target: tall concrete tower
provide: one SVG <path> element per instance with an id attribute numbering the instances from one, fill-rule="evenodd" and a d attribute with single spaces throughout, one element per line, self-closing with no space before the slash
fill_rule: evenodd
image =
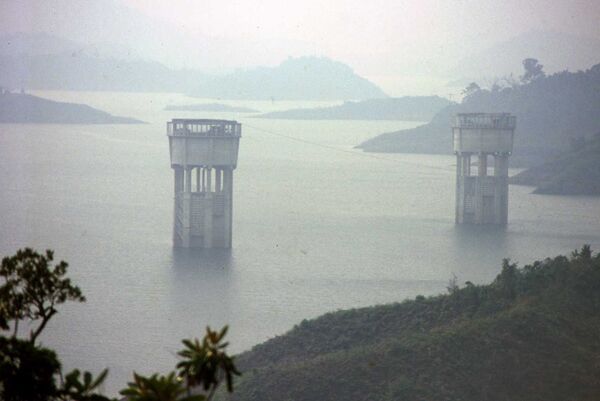
<path id="1" fill-rule="evenodd" d="M 239 141 L 241 134 L 241 125 L 235 121 L 194 119 L 175 119 L 167 123 L 167 133 L 169 140 L 171 166 L 174 171 L 174 217 L 173 240 L 174 246 L 183 247 L 222 248 L 230 248 L 232 244 L 232 200 L 233 172 L 237 164 Z"/>
<path id="2" fill-rule="evenodd" d="M 512 151 L 516 117 L 506 113 L 470 113 L 456 115 L 452 126 L 454 150 L 457 157 L 456 202 L 456 223 L 491 224 L 506 225 L 508 215 L 508 158 Z M 473 158 L 477 158 L 476 170 L 473 174 L 471 163 Z"/>

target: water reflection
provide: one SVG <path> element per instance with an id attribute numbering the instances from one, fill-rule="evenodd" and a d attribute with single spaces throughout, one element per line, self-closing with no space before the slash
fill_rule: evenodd
<path id="1" fill-rule="evenodd" d="M 453 249 L 455 257 L 455 265 L 460 267 L 460 275 L 471 280 L 472 278 L 478 281 L 484 282 L 493 277 L 499 272 L 502 259 L 510 255 L 509 248 L 508 230 L 506 226 L 484 225 L 464 225 L 455 225 L 452 230 L 451 241 L 451 249 Z M 458 277 L 460 282 L 462 277 Z"/>
<path id="2" fill-rule="evenodd" d="M 236 285 L 234 274 L 235 268 L 235 258 L 231 249 L 193 249 L 173 248 L 170 263 L 166 268 L 170 268 L 171 272 L 169 305 L 170 313 L 177 318 L 172 321 L 172 330 L 180 337 L 201 335 L 206 325 L 217 327 L 232 323 L 232 310 L 237 298 L 234 289 Z"/>
<path id="3" fill-rule="evenodd" d="M 216 270 L 227 271 L 232 269 L 235 264 L 232 249 L 212 249 L 190 248 L 178 248 L 174 247 L 172 250 L 172 266 L 175 271 L 183 271 L 190 270 L 208 272 Z"/>

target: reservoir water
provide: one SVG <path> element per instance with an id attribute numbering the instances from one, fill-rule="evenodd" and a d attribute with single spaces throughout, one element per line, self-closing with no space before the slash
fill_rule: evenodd
<path id="1" fill-rule="evenodd" d="M 115 114 L 139 118 L 149 123 L 142 125 L 0 125 L 0 255 L 13 254 L 19 247 L 54 248 L 56 258 L 70 262 L 69 274 L 87 296 L 87 303 L 63 306 L 46 331 L 41 342 L 56 349 L 67 370 L 76 367 L 97 372 L 104 367 L 111 369 L 105 391 L 114 394 L 131 378 L 131 372 L 166 372 L 174 367 L 181 338 L 202 336 L 204 327 L 229 324 L 232 348 L 236 353 L 286 331 L 301 321 L 333 310 L 400 301 L 419 294 L 430 295 L 442 292 L 455 274 L 460 285 L 468 280 L 478 283 L 490 282 L 499 271 L 502 258 L 507 257 L 522 264 L 548 256 L 568 253 L 586 243 L 600 251 L 600 198 L 532 195 L 531 188 L 510 186 L 509 225 L 501 230 L 470 229 L 454 226 L 454 156 L 445 155 L 362 154 L 352 146 L 380 133 L 415 126 L 414 122 L 384 121 L 299 121 L 255 119 L 243 114 L 162 111 L 166 104 L 202 102 L 179 95 L 153 94 L 47 92 L 40 95 L 57 100 L 85 103 Z M 234 175 L 234 245 L 232 251 L 186 251 L 171 248 L 173 178 L 169 163 L 166 121 L 176 117 L 238 119 L 243 128 L 238 167 Z M 262 111 L 317 105 L 313 103 L 272 102 L 235 102 Z"/>

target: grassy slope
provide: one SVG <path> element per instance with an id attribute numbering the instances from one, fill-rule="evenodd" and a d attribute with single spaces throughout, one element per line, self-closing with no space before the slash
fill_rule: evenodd
<path id="1" fill-rule="evenodd" d="M 524 171 L 511 178 L 511 183 L 515 184 L 537 186 L 535 193 L 544 194 L 579 195 L 600 195 L 600 134 L 588 142 L 580 149 L 568 153 L 551 161 Z"/>
<path id="2" fill-rule="evenodd" d="M 0 123 L 36 123 L 59 124 L 133 124 L 142 123 L 141 121 L 131 118 L 114 116 L 86 105 L 78 104 L 57 102 L 25 94 L 7 94 L 0 94 Z"/>
<path id="3" fill-rule="evenodd" d="M 517 115 L 517 128 L 515 138 L 514 152 L 511 162 L 513 166 L 530 166 L 539 164 L 562 153 L 574 138 L 592 135 L 600 130 L 600 120 L 597 115 L 600 104 L 600 64 L 584 72 L 561 72 L 525 85 L 494 91 L 482 90 L 468 97 L 459 105 L 442 110 L 430 123 L 412 130 L 405 130 L 384 134 L 366 141 L 358 146 L 366 151 L 379 152 L 452 153 L 450 119 L 453 114 L 463 112 L 509 112 Z"/>
<path id="4" fill-rule="evenodd" d="M 571 258 L 559 257 L 538 262 L 519 270 L 507 264 L 494 282 L 486 286 L 469 285 L 445 295 L 389 305 L 331 313 L 311 321 L 305 321 L 285 335 L 270 340 L 241 355 L 238 360 L 244 374 L 232 398 L 236 400 L 390 400 L 597 400 L 600 390 L 600 256 L 578 255 Z"/>

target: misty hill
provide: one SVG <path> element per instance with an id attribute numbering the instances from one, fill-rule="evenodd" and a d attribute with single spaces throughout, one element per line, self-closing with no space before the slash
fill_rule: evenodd
<path id="1" fill-rule="evenodd" d="M 197 71 L 189 70 L 172 70 L 159 63 L 139 60 L 127 61 L 111 58 L 101 58 L 89 55 L 83 52 L 72 53 L 12 56 L 0 56 L 0 85 L 5 87 L 44 90 L 133 91 L 166 92 L 183 92 L 189 88 L 190 82 L 197 82 L 206 79 L 205 75 Z"/>
<path id="2" fill-rule="evenodd" d="M 190 94 L 194 96 L 208 98 L 234 99 L 279 100 L 358 100 L 374 98 L 382 98 L 387 96 L 379 87 L 367 80 L 355 74 L 351 68 L 344 64 L 326 58 L 308 57 L 290 58 L 276 67 L 261 67 L 250 70 L 238 71 L 228 75 L 211 79 L 199 85 Z"/>
<path id="3" fill-rule="evenodd" d="M 596 400 L 600 390 L 600 367 L 597 362 L 600 354 L 600 259 L 585 247 L 570 258 L 562 256 L 537 262 L 520 269 L 506 262 L 497 278 L 490 285 L 474 285 L 468 282 L 462 289 L 450 284 L 449 294 L 426 298 L 421 296 L 403 303 L 334 312 L 313 320 L 303 322 L 284 335 L 272 339 L 239 356 L 237 362 L 244 374 L 230 399 L 244 401 L 294 400 L 298 401 L 329 400 L 428 400 L 499 401 L 510 400 L 529 401 Z"/>
<path id="4" fill-rule="evenodd" d="M 116 45 L 84 45 L 52 35 L 41 33 L 18 33 L 0 37 L 0 86 L 14 89 L 61 90 L 178 92 L 188 91 L 190 86 L 207 79 L 207 75 L 195 70 L 174 70 L 156 62 L 138 59 L 125 48 L 120 48 Z"/>
<path id="5" fill-rule="evenodd" d="M 257 110 L 245 107 L 241 107 L 233 106 L 217 103 L 207 103 L 205 104 L 179 105 L 167 105 L 164 110 L 171 111 L 199 111 L 222 112 L 228 112 L 251 113 L 255 113 L 259 111 Z"/>
<path id="6" fill-rule="evenodd" d="M 59 124 L 134 124 L 143 123 L 142 121 L 131 118 L 114 116 L 86 105 L 80 104 L 64 103 L 49 100 L 26 94 L 0 93 L 0 123 L 36 123 Z"/>
<path id="7" fill-rule="evenodd" d="M 570 148 L 570 142 L 582 136 L 588 136 L 600 131 L 600 120 L 597 115 L 600 108 L 600 63 L 587 71 L 571 72 L 560 72 L 544 78 L 540 78 L 528 84 L 494 90 L 480 90 L 465 98 L 461 104 L 448 106 L 437 114 L 430 123 L 411 129 L 382 134 L 359 145 L 363 150 L 373 152 L 438 153 L 452 153 L 452 139 L 450 125 L 452 115 L 464 112 L 509 112 L 517 115 L 517 127 L 515 135 L 514 152 L 511 160 L 512 166 L 530 166 L 542 163 L 563 153 Z"/>
<path id="8" fill-rule="evenodd" d="M 594 38 L 582 37 L 561 32 L 543 31 L 530 31 L 516 36 L 508 40 L 496 44 L 462 59 L 449 72 L 450 76 L 464 77 L 469 80 L 467 83 L 484 78 L 504 77 L 511 74 L 520 75 L 521 60 L 532 56 L 543 61 L 546 71 L 552 73 L 568 69 L 577 70 L 584 69 L 598 62 L 598 54 L 600 54 L 600 40 Z"/>
<path id="9" fill-rule="evenodd" d="M 448 100 L 436 96 L 410 97 L 375 99 L 356 102 L 346 102 L 341 105 L 323 108 L 295 109 L 268 113 L 256 116 L 260 118 L 285 119 L 297 119 L 326 120 L 333 119 L 342 120 L 346 119 L 353 120 L 390 120 L 429 121 L 435 114 L 448 105 L 453 104 Z"/>
<path id="10" fill-rule="evenodd" d="M 512 184 L 536 186 L 534 193 L 543 194 L 574 195 L 600 195 L 600 134 L 597 134 L 593 139 L 589 140 L 582 139 L 576 142 L 576 148 L 544 164 L 530 168 L 510 178 Z"/>

